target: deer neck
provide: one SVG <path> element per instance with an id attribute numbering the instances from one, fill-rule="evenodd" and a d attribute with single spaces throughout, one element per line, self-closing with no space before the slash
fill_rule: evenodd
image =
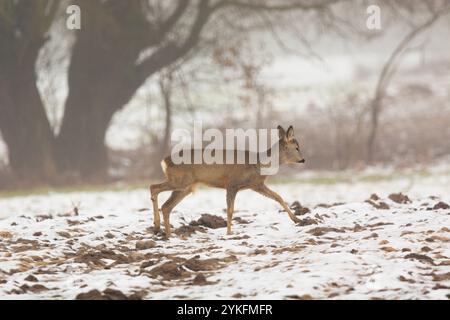
<path id="1" fill-rule="evenodd" d="M 261 167 L 268 167 L 272 164 L 262 164 L 260 161 L 261 158 L 269 158 L 271 159 L 273 153 L 277 151 L 274 150 L 278 149 L 278 164 L 280 165 L 285 163 L 286 162 L 285 157 L 281 154 L 280 149 L 280 141 L 277 141 L 275 144 L 265 151 L 263 152 L 258 153 L 258 161 Z"/>

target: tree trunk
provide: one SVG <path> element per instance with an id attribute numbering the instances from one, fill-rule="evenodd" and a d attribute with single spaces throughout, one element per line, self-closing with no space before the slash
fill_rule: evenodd
<path id="1" fill-rule="evenodd" d="M 106 133 L 114 113 L 124 106 L 132 96 L 132 90 L 126 90 L 128 84 L 120 82 L 120 76 L 112 77 L 108 80 L 95 80 L 91 77 L 88 85 L 82 77 L 75 76 L 83 73 L 83 69 L 73 70 L 70 83 L 70 90 L 65 107 L 65 112 L 60 133 L 57 139 L 57 149 L 56 156 L 60 170 L 64 172 L 78 174 L 84 177 L 101 178 L 106 176 L 108 168 L 108 151 L 105 142 Z"/>
<path id="2" fill-rule="evenodd" d="M 172 126 L 172 87 L 171 89 L 172 83 L 172 77 L 170 74 L 166 79 L 168 83 L 165 83 L 164 77 L 161 77 L 159 82 L 161 95 L 162 95 L 165 112 L 165 123 L 164 132 L 160 147 L 160 152 L 161 156 L 165 156 L 170 146 L 170 137 Z"/>
<path id="3" fill-rule="evenodd" d="M 113 115 L 129 101 L 137 88 L 133 82 L 129 81 L 130 71 L 130 59 L 121 51 L 119 45 L 115 51 L 92 43 L 92 39 L 81 36 L 74 48 L 68 75 L 69 93 L 65 105 L 65 110 L 60 132 L 57 141 L 56 156 L 59 168 L 62 172 L 78 175 L 85 178 L 101 179 L 106 176 L 108 168 L 108 151 L 105 142 L 105 136 Z"/>
<path id="4" fill-rule="evenodd" d="M 36 84 L 36 76 L 34 66 L 40 46 L 39 44 L 31 48 L 21 57 L 15 57 L 8 60 L 9 65 L 1 65 L 2 71 L 0 77 L 0 129 L 9 151 L 9 161 L 12 171 L 21 182 L 28 183 L 33 183 L 37 181 L 51 181 L 56 175 L 56 167 L 53 158 L 54 137 Z"/>

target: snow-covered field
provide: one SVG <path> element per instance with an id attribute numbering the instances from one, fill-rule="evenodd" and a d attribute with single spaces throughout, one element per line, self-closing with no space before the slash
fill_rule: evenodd
<path id="1" fill-rule="evenodd" d="M 198 220 L 204 212 L 225 218 L 225 193 L 217 189 L 201 189 L 184 200 L 173 212 L 171 222 L 177 233 L 169 241 L 153 234 L 149 195 L 146 190 L 111 192 L 74 193 L 5 198 L 0 200 L 0 299 L 17 299 L 132 298 L 158 299 L 177 298 L 208 299 L 244 298 L 253 299 L 378 299 L 448 299 L 450 295 L 450 210 L 441 202 L 450 203 L 450 175 L 442 173 L 413 178 L 400 178 L 388 181 L 321 184 L 306 183 L 272 184 L 272 188 L 278 192 L 290 203 L 298 201 L 311 211 L 297 209 L 302 225 L 295 226 L 276 203 L 249 191 L 238 193 L 232 236 L 226 236 L 224 227 L 215 229 L 202 225 L 189 225 L 191 221 Z M 412 202 L 399 195 L 389 198 L 390 193 L 406 193 Z M 370 203 L 365 201 L 375 192 L 380 199 L 373 196 Z M 168 196 L 160 195 L 160 204 Z"/>

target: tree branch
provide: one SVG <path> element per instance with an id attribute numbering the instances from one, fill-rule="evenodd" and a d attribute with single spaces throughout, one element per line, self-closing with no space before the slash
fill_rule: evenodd
<path id="1" fill-rule="evenodd" d="M 149 57 L 136 66 L 138 85 L 147 79 L 152 74 L 164 67 L 174 62 L 184 55 L 198 43 L 200 35 L 210 16 L 213 11 L 209 4 L 209 0 L 201 0 L 198 5 L 196 17 L 192 25 L 188 37 L 180 44 L 175 44 L 173 41 L 168 43 L 159 49 Z"/>
<path id="2" fill-rule="evenodd" d="M 329 5 L 339 2 L 344 0 L 319 0 L 313 1 L 297 0 L 290 3 L 284 4 L 275 3 L 269 4 L 265 1 L 253 1 L 251 0 L 247 2 L 239 0 L 224 0 L 217 3 L 214 8 L 230 6 L 253 10 L 281 11 L 300 10 L 307 10 L 320 9 Z"/>
<path id="3" fill-rule="evenodd" d="M 179 0 L 177 7 L 176 7 L 172 13 L 166 20 L 162 22 L 161 26 L 159 29 L 159 31 L 165 34 L 166 33 L 171 30 L 171 29 L 177 22 L 186 10 L 191 1 L 192 0 Z"/>

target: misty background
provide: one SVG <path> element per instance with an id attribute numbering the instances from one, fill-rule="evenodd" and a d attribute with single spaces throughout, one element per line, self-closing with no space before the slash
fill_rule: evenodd
<path id="1" fill-rule="evenodd" d="M 91 183 L 148 181 L 160 178 L 160 159 L 169 152 L 171 130 L 181 128 L 191 129 L 194 120 L 202 120 L 205 128 L 275 128 L 278 124 L 293 125 L 306 159 L 306 170 L 360 170 L 374 166 L 400 168 L 448 163 L 450 152 L 450 75 L 449 44 L 450 8 L 447 1 L 347 1 L 343 0 L 229 1 L 225 0 L 175 1 L 74 1 L 81 8 L 81 30 L 70 30 L 65 26 L 69 15 L 65 11 L 72 2 L 47 0 L 25 1 L 0 0 L 0 188 L 7 189 L 47 184 L 64 185 Z M 381 8 L 381 30 L 369 30 L 366 25 L 368 6 L 374 4 Z M 299 168 L 287 168 L 283 173 L 291 174 Z"/>

